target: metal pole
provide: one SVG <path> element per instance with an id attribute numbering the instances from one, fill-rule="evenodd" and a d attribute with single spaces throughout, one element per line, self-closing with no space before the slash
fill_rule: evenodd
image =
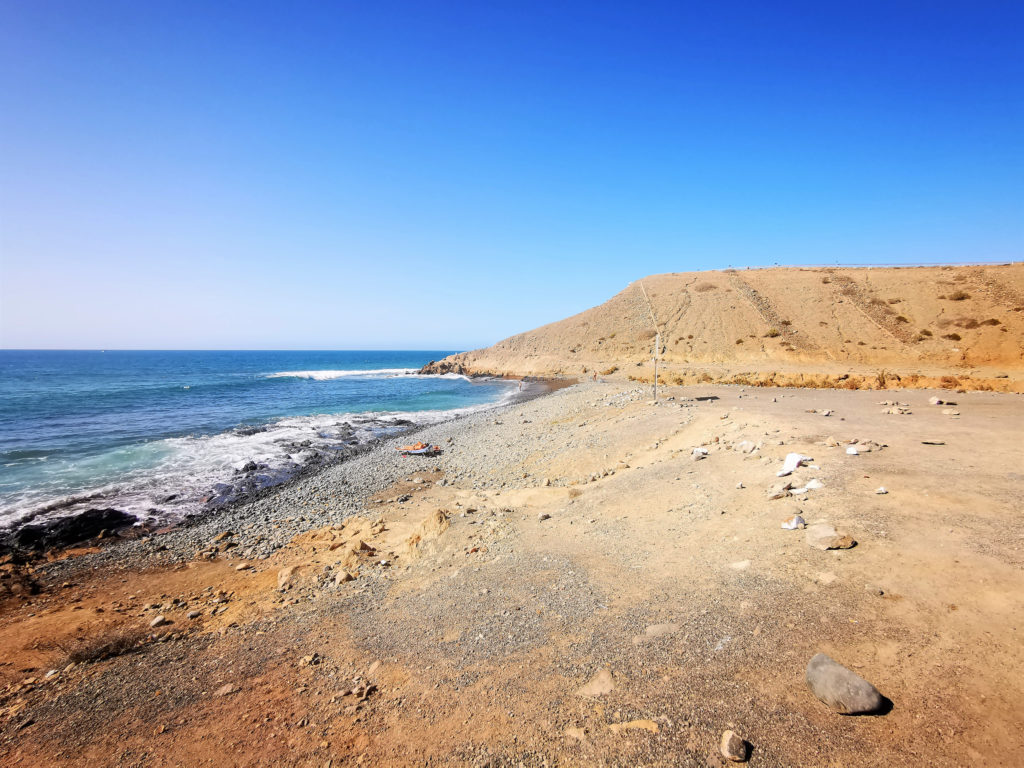
<path id="1" fill-rule="evenodd" d="M 654 354 L 654 372 L 653 395 L 654 402 L 657 402 L 658 370 L 658 361 L 660 350 L 660 332 L 656 332 L 656 336 Z"/>

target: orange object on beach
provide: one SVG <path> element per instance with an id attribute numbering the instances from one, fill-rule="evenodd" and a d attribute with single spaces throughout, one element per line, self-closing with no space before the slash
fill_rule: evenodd
<path id="1" fill-rule="evenodd" d="M 440 446 L 432 446 L 426 443 L 418 442 L 412 445 L 399 447 L 395 449 L 404 455 L 427 455 L 441 452 Z"/>

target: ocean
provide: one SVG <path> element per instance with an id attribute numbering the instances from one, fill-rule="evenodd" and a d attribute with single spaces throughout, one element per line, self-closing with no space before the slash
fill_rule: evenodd
<path id="1" fill-rule="evenodd" d="M 310 464 L 324 463 L 353 452 L 371 441 L 423 423 L 439 421 L 513 397 L 517 384 L 498 380 L 471 381 L 462 376 L 417 376 L 416 371 L 426 363 L 452 353 L 448 351 L 4 351 L 0 351 L 0 528 L 94 508 L 116 508 L 149 523 L 172 522 L 285 481 Z"/>

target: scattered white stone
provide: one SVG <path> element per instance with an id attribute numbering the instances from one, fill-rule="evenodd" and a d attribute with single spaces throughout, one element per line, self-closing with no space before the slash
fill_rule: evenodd
<path id="1" fill-rule="evenodd" d="M 799 515 L 794 515 L 781 523 L 781 528 L 787 530 L 803 529 L 806 525 L 804 518 Z"/>
<path id="2" fill-rule="evenodd" d="M 888 493 L 887 489 L 883 486 L 876 489 L 875 493 L 879 495 L 883 495 L 888 494 Z"/>
<path id="3" fill-rule="evenodd" d="M 742 560 L 744 561 L 733 562 L 728 566 L 733 569 L 738 571 L 747 569 L 750 566 L 751 562 L 750 560 Z"/>
<path id="4" fill-rule="evenodd" d="M 805 462 L 813 461 L 812 457 L 804 456 L 798 453 L 788 453 L 784 461 L 783 468 L 777 472 L 777 477 L 784 477 L 789 475 Z"/>
<path id="5" fill-rule="evenodd" d="M 857 446 L 851 445 L 846 448 L 846 454 L 855 456 L 860 454 Z"/>
<path id="6" fill-rule="evenodd" d="M 159 615 L 150 622 L 149 626 L 152 628 L 160 627 L 168 623 L 166 618 L 162 615 Z"/>

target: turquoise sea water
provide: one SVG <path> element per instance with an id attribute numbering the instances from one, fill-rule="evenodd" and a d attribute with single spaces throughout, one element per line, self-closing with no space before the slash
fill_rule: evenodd
<path id="1" fill-rule="evenodd" d="M 452 411 L 483 406 L 508 396 L 515 387 L 506 382 L 473 382 L 458 376 L 416 376 L 415 370 L 449 351 L 396 352 L 150 351 L 0 351 L 0 527 L 41 514 L 70 514 L 89 507 L 116 507 L 145 519 L 172 519 L 197 511 L 214 498 L 227 498 L 224 486 L 238 486 L 238 476 L 248 464 L 249 485 L 277 483 L 304 464 L 414 423 L 446 418 Z"/>

